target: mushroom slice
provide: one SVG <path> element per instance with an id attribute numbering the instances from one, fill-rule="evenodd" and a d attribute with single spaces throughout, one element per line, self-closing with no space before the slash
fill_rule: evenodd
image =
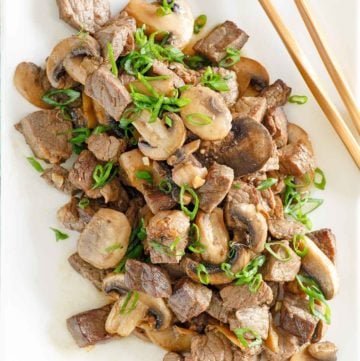
<path id="1" fill-rule="evenodd" d="M 139 140 L 138 146 L 142 153 L 151 159 L 158 160 L 165 160 L 174 153 L 177 149 L 181 148 L 185 141 L 186 137 L 186 131 L 181 118 L 173 113 L 164 114 L 164 117 L 169 117 L 172 121 L 172 127 L 168 128 L 165 124 L 165 122 L 158 119 L 154 122 L 150 122 L 151 114 L 147 110 L 143 110 L 133 123 L 132 123 L 137 130 L 142 136 Z"/>
<path id="2" fill-rule="evenodd" d="M 207 87 L 199 85 L 194 87 L 190 88 L 183 92 L 181 98 L 192 100 L 189 104 L 182 108 L 180 112 L 181 116 L 184 121 L 187 128 L 202 139 L 205 140 L 219 140 L 225 138 L 231 130 L 232 115 L 221 95 Z"/>
<path id="3" fill-rule="evenodd" d="M 88 56 L 100 61 L 100 47 L 97 41 L 89 35 L 85 37 L 80 37 L 75 35 L 64 39 L 55 46 L 50 55 L 47 61 L 47 65 L 46 69 L 48 78 L 51 84 L 55 88 L 68 88 L 74 85 L 75 81 L 67 74 L 64 65 L 64 61 L 69 57 L 83 57 Z"/>
<path id="4" fill-rule="evenodd" d="M 239 203 L 228 198 L 225 209 L 225 217 L 228 227 L 236 231 L 245 231 L 247 235 L 247 245 L 255 252 L 262 252 L 267 238 L 267 233 L 268 229 L 265 217 L 259 212 L 258 213 L 254 204 Z"/>
<path id="5" fill-rule="evenodd" d="M 75 57 L 66 57 L 64 60 L 63 65 L 68 75 L 75 81 L 85 86 L 86 79 L 89 75 L 93 73 L 100 65 L 99 60 L 88 57 L 77 56 Z"/>
<path id="6" fill-rule="evenodd" d="M 44 70 L 36 65 L 32 63 L 28 62 L 22 62 L 17 66 L 14 77 L 14 83 L 16 88 L 21 95 L 25 98 L 32 104 L 40 108 L 45 109 L 50 109 L 53 107 L 43 102 L 41 99 L 45 92 L 49 90 L 51 86 L 46 77 Z"/>
<path id="7" fill-rule="evenodd" d="M 131 232 L 131 227 L 127 218 L 123 213 L 110 209 L 103 208 L 97 212 L 86 226 L 78 241 L 78 252 L 81 258 L 95 267 L 102 269 L 106 269 L 116 267 L 126 253 Z"/>
<path id="8" fill-rule="evenodd" d="M 215 208 L 211 214 L 200 211 L 198 213 L 195 222 L 199 228 L 201 242 L 205 248 L 205 252 L 201 254 L 202 259 L 206 262 L 213 264 L 220 264 L 226 261 L 229 249 L 228 244 L 230 237 L 224 222 L 223 210 L 220 208 Z"/>
<path id="9" fill-rule="evenodd" d="M 119 295 L 123 295 L 125 294 L 130 290 L 126 287 L 125 282 L 125 274 L 121 273 L 110 273 L 103 279 L 102 288 L 105 294 L 110 296 L 111 297 L 116 300 L 119 298 Z"/>
<path id="10" fill-rule="evenodd" d="M 336 269 L 334 265 L 330 260 L 310 238 L 306 237 L 306 241 L 308 252 L 302 259 L 302 266 L 306 272 L 316 279 L 320 286 L 327 300 L 332 299 L 337 293 L 339 289 L 339 280 L 338 275 Z"/>
<path id="11" fill-rule="evenodd" d="M 336 345 L 334 343 L 327 341 L 323 341 L 325 342 L 321 342 L 309 345 L 307 349 L 308 353 L 312 356 L 317 360 L 324 361 L 336 361 L 337 356 L 336 358 L 337 349 Z"/>
<path id="12" fill-rule="evenodd" d="M 176 165 L 175 166 L 172 171 L 172 178 L 175 184 L 176 184 L 180 187 L 186 184 L 195 189 L 196 189 L 204 185 L 208 173 L 207 168 L 201 166 L 201 164 L 193 157 L 189 155 L 188 160 Z"/>
<path id="13" fill-rule="evenodd" d="M 307 346 L 305 345 L 296 353 L 288 360 L 291 361 L 316 361 L 308 352 L 307 350 Z"/>
<path id="14" fill-rule="evenodd" d="M 199 149 L 201 143 L 200 139 L 196 140 L 186 144 L 181 148 L 176 151 L 174 155 L 170 156 L 167 160 L 168 165 L 173 166 L 185 161 L 195 152 Z"/>
<path id="15" fill-rule="evenodd" d="M 304 129 L 297 125 L 292 123 L 288 123 L 288 143 L 291 144 L 301 143 L 305 145 L 312 155 L 314 155 L 313 147 L 308 134 Z"/>
<path id="16" fill-rule="evenodd" d="M 231 266 L 229 271 L 235 274 L 243 269 L 250 261 L 254 254 L 251 250 L 239 244 L 235 244 L 232 249 L 233 256 L 226 262 Z M 227 284 L 232 282 L 234 278 L 230 277 L 229 275 L 225 274 L 220 265 L 216 265 L 204 263 L 202 263 L 206 268 L 208 272 L 209 280 L 209 284 L 214 285 L 220 285 Z M 196 261 L 189 257 L 184 257 L 181 263 L 182 268 L 191 279 L 196 282 L 200 282 L 197 272 L 200 262 Z"/>
<path id="17" fill-rule="evenodd" d="M 136 19 L 138 24 L 147 24 L 147 32 L 151 33 L 157 31 L 169 32 L 171 35 L 170 41 L 172 46 L 179 48 L 183 48 L 190 40 L 193 34 L 194 19 L 190 8 L 186 0 L 176 0 L 174 6 L 172 13 L 165 16 L 158 16 L 157 11 L 161 5 L 162 1 L 150 3 L 145 0 L 131 0 L 125 10 L 128 14 Z"/>

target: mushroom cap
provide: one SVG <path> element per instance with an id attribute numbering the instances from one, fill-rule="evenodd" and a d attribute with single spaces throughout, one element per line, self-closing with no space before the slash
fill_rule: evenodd
<path id="1" fill-rule="evenodd" d="M 288 132 L 288 143 L 291 144 L 301 143 L 305 145 L 312 155 L 314 155 L 313 147 L 308 134 L 303 128 L 293 123 L 288 122 L 288 128 L 287 126 Z"/>
<path id="2" fill-rule="evenodd" d="M 84 39 L 76 35 L 64 39 L 58 43 L 52 51 L 47 60 L 47 64 L 46 69 L 48 78 L 51 84 L 55 88 L 68 88 L 74 85 L 75 81 L 67 74 L 64 66 L 64 62 L 67 57 L 73 57 L 88 56 L 100 60 L 100 46 L 96 40 L 88 34 Z"/>
<path id="3" fill-rule="evenodd" d="M 172 127 L 167 127 L 164 121 L 159 119 L 151 123 L 149 122 L 151 115 L 149 111 L 143 110 L 132 124 L 141 135 L 138 144 L 140 151 L 146 156 L 154 160 L 165 160 L 170 156 L 176 152 L 176 150 L 182 147 L 186 139 L 186 132 L 184 124 L 181 118 L 177 115 L 173 113 L 167 113 L 163 115 L 172 119 Z"/>
<path id="4" fill-rule="evenodd" d="M 176 0 L 176 7 L 173 12 L 165 16 L 158 16 L 156 13 L 161 3 L 150 3 L 145 0 L 131 0 L 125 10 L 128 14 L 136 19 L 138 24 L 146 24 L 148 33 L 159 31 L 165 31 L 171 33 L 171 43 L 174 47 L 183 48 L 189 42 L 193 35 L 194 19 L 192 12 L 188 4 L 185 0 Z"/>
<path id="5" fill-rule="evenodd" d="M 231 128 L 232 116 L 230 111 L 221 95 L 207 87 L 199 85 L 198 86 L 192 87 L 183 92 L 181 98 L 190 99 L 190 103 L 181 109 L 180 113 L 186 127 L 195 134 L 204 140 L 219 140 L 225 138 L 229 133 Z M 203 125 L 194 125 L 186 118 L 192 115 L 194 116 L 197 114 L 208 116 L 213 121 L 209 124 Z"/>
<path id="6" fill-rule="evenodd" d="M 307 350 L 309 354 L 318 360 L 323 361 L 336 361 L 336 357 L 337 349 L 336 345 L 333 343 L 328 341 L 324 341 L 318 343 L 312 344 L 308 346 Z"/>
<path id="7" fill-rule="evenodd" d="M 97 212 L 86 226 L 78 241 L 78 252 L 81 258 L 95 267 L 101 269 L 106 269 L 116 267 L 126 253 L 131 232 L 131 227 L 127 218 L 123 213 L 110 209 L 102 208 Z"/>

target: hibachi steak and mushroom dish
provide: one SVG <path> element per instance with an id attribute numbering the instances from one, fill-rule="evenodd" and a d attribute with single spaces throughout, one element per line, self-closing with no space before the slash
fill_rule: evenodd
<path id="1" fill-rule="evenodd" d="M 331 320 L 331 312 L 328 302 L 338 293 L 339 283 L 334 263 L 336 255 L 335 237 L 329 228 L 313 231 L 309 214 L 322 204 L 322 200 L 310 195 L 311 188 L 325 189 L 325 175 L 316 165 L 311 141 L 305 130 L 289 121 L 284 109 L 285 103 L 305 104 L 306 96 L 291 95 L 291 88 L 282 80 L 270 81 L 266 69 L 258 62 L 239 53 L 250 37 L 232 21 L 225 21 L 205 34 L 206 15 L 194 19 L 186 0 L 158 1 L 132 0 L 119 14 L 111 15 L 108 0 L 57 0 L 60 18 L 76 29 L 73 35 L 60 41 L 51 52 L 44 67 L 25 62 L 18 65 L 15 75 L 15 86 L 25 98 L 40 109 L 21 120 L 16 126 L 34 153 L 28 159 L 48 184 L 70 195 L 71 199 L 58 210 L 57 217 L 64 228 L 79 232 L 76 252 L 69 259 L 71 266 L 108 298 L 108 303 L 99 309 L 87 310 L 68 319 L 67 326 L 79 348 L 105 341 L 120 342 L 125 336 L 134 335 L 146 342 L 152 342 L 168 351 L 165 361 L 335 360 L 337 350 L 334 344 L 322 339 Z M 53 227 L 57 240 L 66 239 L 69 235 Z M 37 158 L 49 164 L 44 170 Z M 201 34 L 189 45 L 194 34 Z"/>

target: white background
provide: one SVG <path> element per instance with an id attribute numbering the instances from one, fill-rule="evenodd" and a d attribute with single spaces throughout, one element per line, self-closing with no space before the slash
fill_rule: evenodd
<path id="1" fill-rule="evenodd" d="M 28 164 L 25 157 L 32 154 L 21 136 L 12 126 L 23 117 L 35 109 L 16 93 L 12 85 L 12 78 L 16 65 L 23 60 L 41 64 L 58 41 L 74 31 L 59 20 L 55 0 L 2 0 L 1 89 L 2 106 L 1 125 L 2 211 L 1 218 L 1 309 L 0 361 L 36 360 L 40 361 L 81 360 L 96 361 L 123 359 L 132 360 L 161 360 L 162 352 L 156 347 L 134 339 L 114 341 L 86 350 L 79 350 L 66 330 L 65 319 L 73 314 L 103 305 L 105 301 L 94 288 L 71 269 L 66 258 L 75 251 L 77 234 L 73 233 L 70 239 L 56 244 L 49 226 L 60 227 L 56 219 L 56 210 L 69 199 L 45 184 Z M 313 140 L 319 166 L 326 172 L 329 187 L 318 196 L 325 197 L 325 203 L 313 216 L 315 228 L 331 227 L 337 235 L 339 255 L 338 264 L 341 281 L 341 292 L 332 304 L 333 323 L 327 337 L 340 346 L 339 361 L 360 360 L 359 345 L 359 267 L 360 181 L 359 172 L 342 144 L 308 91 L 302 79 L 256 0 L 199 0 L 191 1 L 195 16 L 205 12 L 209 18 L 209 26 L 229 18 L 234 20 L 251 35 L 244 53 L 261 61 L 267 68 L 273 80 L 281 78 L 294 88 L 294 93 L 310 95 L 310 101 L 304 106 L 287 105 L 289 120 L 305 127 Z M 360 35 L 359 7 L 356 0 L 310 0 L 328 42 L 353 90 L 360 85 L 359 61 Z M 333 100 L 347 119 L 349 119 L 320 62 L 292 1 L 279 0 L 275 3 L 301 44 Z M 119 10 L 126 1 L 112 0 L 115 9 Z"/>

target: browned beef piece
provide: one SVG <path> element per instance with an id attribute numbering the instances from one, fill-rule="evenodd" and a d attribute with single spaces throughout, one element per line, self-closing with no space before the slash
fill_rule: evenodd
<path id="1" fill-rule="evenodd" d="M 41 176 L 48 184 L 61 191 L 68 194 L 72 194 L 75 190 L 75 188 L 68 179 L 69 171 L 66 169 L 58 165 L 55 165 L 50 168 L 45 169 L 45 170 Z"/>
<path id="2" fill-rule="evenodd" d="M 130 199 L 129 201 L 129 196 L 124 188 L 119 181 L 118 185 L 119 195 L 117 200 L 112 202 L 109 202 L 108 204 L 109 208 L 111 208 L 119 211 L 124 213 L 128 211 L 129 205 Z"/>
<path id="3" fill-rule="evenodd" d="M 59 8 L 59 14 L 60 18 L 76 29 L 79 30 L 83 29 L 85 31 L 93 33 L 105 24 L 111 17 L 109 0 L 56 0 Z"/>
<path id="4" fill-rule="evenodd" d="M 273 299 L 272 289 L 264 282 L 262 282 L 256 294 L 250 291 L 248 285 L 238 286 L 234 285 L 230 285 L 225 287 L 220 291 L 220 295 L 223 301 L 224 306 L 228 308 L 239 309 L 246 307 L 255 306 L 270 305 Z"/>
<path id="5" fill-rule="evenodd" d="M 95 157 L 91 152 L 87 150 L 83 150 L 78 157 L 69 173 L 69 181 L 78 189 L 80 189 L 86 192 L 92 188 L 94 183 L 93 177 L 93 173 L 98 163 L 97 159 Z"/>
<path id="6" fill-rule="evenodd" d="M 198 83 L 200 79 L 200 73 L 194 70 L 185 67 L 183 64 L 174 62 L 176 63 L 170 63 L 169 65 L 169 69 L 171 70 L 184 81 L 185 84 L 193 84 L 193 85 Z"/>
<path id="7" fill-rule="evenodd" d="M 261 92 L 261 96 L 266 98 L 267 102 L 267 106 L 269 110 L 270 109 L 285 105 L 291 92 L 291 88 L 286 85 L 282 80 L 278 79 L 272 84 L 267 87 Z"/>
<path id="8" fill-rule="evenodd" d="M 126 263 L 125 283 L 128 288 L 134 290 L 140 291 L 150 295 L 157 298 L 170 297 L 172 290 L 170 279 L 167 273 L 159 267 L 141 262 L 136 260 L 129 259 Z"/>
<path id="9" fill-rule="evenodd" d="M 250 307 L 241 309 L 235 312 L 235 316 L 230 317 L 229 320 L 230 329 L 234 330 L 238 328 L 249 328 L 253 330 L 259 334 L 263 340 L 268 337 L 269 327 L 269 309 L 266 305 L 261 307 Z"/>
<path id="10" fill-rule="evenodd" d="M 288 141 L 288 128 L 287 130 L 288 122 L 287 117 L 285 112 L 282 107 L 277 107 L 269 110 L 265 117 L 264 116 L 263 124 L 268 130 L 275 142 L 277 147 L 280 148 L 286 145 Z"/>
<path id="11" fill-rule="evenodd" d="M 288 240 L 292 239 L 295 234 L 304 234 L 306 231 L 305 227 L 300 223 L 293 220 L 283 219 L 269 219 L 268 222 L 268 229 L 271 236 L 277 239 L 288 239 Z"/>
<path id="12" fill-rule="evenodd" d="M 108 44 L 111 44 L 113 51 L 115 60 L 117 60 L 120 56 L 124 56 L 130 53 L 135 47 L 134 34 L 136 30 L 136 22 L 134 18 L 127 16 L 110 22 L 108 25 L 102 28 L 96 32 L 95 37 L 98 41 L 102 49 L 102 55 L 107 62 L 109 59 Z"/>
<path id="13" fill-rule="evenodd" d="M 78 253 L 76 253 L 67 258 L 70 264 L 76 272 L 77 272 L 83 277 L 91 282 L 98 290 L 102 291 L 102 282 L 106 275 L 107 275 L 108 271 L 96 268 L 85 261 L 80 257 Z"/>
<path id="14" fill-rule="evenodd" d="M 335 263 L 336 257 L 336 238 L 333 232 L 329 229 L 321 229 L 307 234 L 308 237 L 311 238 L 324 254 L 326 254 L 329 259 L 334 263 Z"/>
<path id="15" fill-rule="evenodd" d="M 185 272 L 181 266 L 181 264 L 174 263 L 172 264 L 162 264 L 162 268 L 166 270 L 169 275 L 171 279 L 172 283 L 174 283 L 180 279 L 181 278 L 186 277 L 186 273 Z"/>
<path id="16" fill-rule="evenodd" d="M 160 211 L 170 210 L 174 208 L 178 203 L 172 198 L 171 194 L 166 194 L 160 191 L 158 187 L 146 183 L 143 187 L 143 195 L 148 206 L 154 215 Z"/>
<path id="17" fill-rule="evenodd" d="M 151 259 L 152 263 L 179 263 L 179 262 L 184 254 L 185 249 L 188 243 L 188 234 L 190 227 L 190 220 L 182 211 L 176 210 L 172 210 L 168 211 L 161 211 L 151 218 L 147 227 L 146 226 L 147 234 L 147 238 L 149 246 Z"/>
<path id="18" fill-rule="evenodd" d="M 282 282 L 289 282 L 294 280 L 300 269 L 301 265 L 301 259 L 290 247 L 288 242 L 284 241 L 283 244 L 287 249 L 287 253 L 281 245 L 273 245 L 271 249 L 281 257 L 285 259 L 290 255 L 291 259 L 285 262 L 281 261 L 270 255 L 269 256 L 262 270 L 263 277 L 265 281 Z"/>
<path id="19" fill-rule="evenodd" d="M 177 353 L 173 352 L 169 352 L 164 356 L 163 361 L 183 361 L 184 359 L 185 358 L 181 355 Z"/>
<path id="20" fill-rule="evenodd" d="M 129 93 L 125 87 L 118 78 L 115 77 L 110 70 L 103 66 L 98 69 L 89 76 L 86 81 L 84 90 L 87 95 L 94 99 L 104 108 L 106 112 L 116 120 L 120 120 L 121 115 L 125 109 L 132 101 Z"/>
<path id="21" fill-rule="evenodd" d="M 136 196 L 131 198 L 129 202 L 129 206 L 126 212 L 126 215 L 132 227 L 132 228 L 136 227 L 140 219 L 139 218 L 139 213 L 140 209 L 144 206 L 145 203 L 143 198 L 140 194 Z"/>
<path id="22" fill-rule="evenodd" d="M 260 123 L 261 123 L 265 115 L 267 108 L 267 103 L 265 97 L 241 97 L 236 103 L 232 109 L 233 118 L 250 118 Z"/>
<path id="23" fill-rule="evenodd" d="M 207 310 L 206 311 L 209 315 L 223 323 L 228 323 L 229 313 L 230 315 L 230 309 L 226 308 L 223 304 L 223 302 L 221 298 L 218 293 L 213 292 L 210 304 Z"/>
<path id="24" fill-rule="evenodd" d="M 309 301 L 305 299 L 301 299 L 296 296 L 286 296 L 282 302 L 281 313 L 281 317 L 280 324 L 283 329 L 296 336 L 306 342 L 310 341 L 314 333 L 319 320 L 309 312 Z"/>
<path id="25" fill-rule="evenodd" d="M 279 170 L 280 166 L 279 165 L 279 155 L 277 147 L 275 143 L 273 141 L 272 153 L 269 159 L 268 160 L 260 170 L 259 172 L 268 172 L 275 171 Z"/>
<path id="26" fill-rule="evenodd" d="M 86 194 L 89 198 L 98 199 L 102 197 L 104 198 L 105 203 L 112 203 L 118 201 L 121 195 L 122 187 L 119 178 L 114 178 L 113 180 L 105 184 L 103 187 L 99 188 L 94 188 L 96 189 L 91 188 L 85 192 Z"/>
<path id="27" fill-rule="evenodd" d="M 232 201 L 238 203 L 247 203 L 257 205 L 261 202 L 261 195 L 259 191 L 252 185 L 248 183 L 244 182 L 240 180 L 234 180 L 233 185 L 230 190 L 228 194 L 227 199 L 228 202 Z"/>
<path id="28" fill-rule="evenodd" d="M 231 70 L 219 67 L 213 67 L 213 72 L 222 76 L 223 79 L 225 79 L 227 85 L 229 89 L 229 90 L 224 92 L 220 92 L 220 94 L 223 98 L 228 107 L 232 107 L 236 102 L 239 97 L 239 90 L 237 81 L 237 77 L 235 72 Z"/>
<path id="29" fill-rule="evenodd" d="M 105 329 L 105 323 L 113 305 L 107 305 L 100 308 L 87 311 L 73 316 L 67 319 L 67 326 L 69 331 L 73 337 L 75 341 L 79 347 L 86 347 L 108 339 L 113 337 L 107 333 Z"/>
<path id="30" fill-rule="evenodd" d="M 156 75 L 161 75 L 170 76 L 176 88 L 179 88 L 185 85 L 184 81 L 181 77 L 177 75 L 175 71 L 171 70 L 167 64 L 163 62 L 156 60 L 154 60 L 152 68 L 152 72 Z"/>
<path id="31" fill-rule="evenodd" d="M 79 214 L 77 204 L 78 206 L 78 199 L 74 197 L 73 197 L 70 202 L 66 204 L 58 210 L 57 215 L 57 217 L 59 221 L 64 227 L 68 229 L 73 230 L 80 232 L 85 228 L 86 222 L 81 218 Z"/>
<path id="32" fill-rule="evenodd" d="M 72 135 L 71 133 L 72 129 L 71 122 L 63 119 L 61 113 L 57 110 L 43 110 L 32 113 L 21 120 L 15 127 L 18 131 L 22 133 L 28 145 L 29 145 L 36 157 L 49 162 L 53 164 L 57 164 L 66 161 L 72 155 L 72 147 L 69 141 Z"/>
<path id="33" fill-rule="evenodd" d="M 87 139 L 88 148 L 95 156 L 98 160 L 106 162 L 110 161 L 117 162 L 119 155 L 125 151 L 127 146 L 127 142 L 123 139 L 119 139 L 113 136 L 110 136 L 105 133 L 100 134 L 93 134 Z"/>
<path id="34" fill-rule="evenodd" d="M 283 174 L 297 176 L 301 176 L 311 171 L 315 168 L 315 162 L 312 154 L 305 145 L 299 143 L 294 144 L 289 144 L 279 150 L 280 170 Z"/>
<path id="35" fill-rule="evenodd" d="M 212 294 L 212 291 L 205 286 L 193 282 L 188 279 L 184 279 L 179 281 L 176 285 L 173 293 L 169 299 L 169 306 L 181 322 L 184 322 L 192 318 L 197 316 L 206 310 L 209 306 Z"/>
<path id="36" fill-rule="evenodd" d="M 208 173 L 205 184 L 196 191 L 200 199 L 200 208 L 204 211 L 208 213 L 212 212 L 223 200 L 226 196 L 230 189 L 234 178 L 234 171 L 230 167 L 216 163 L 215 163 L 208 169 Z"/>
<path id="37" fill-rule="evenodd" d="M 235 23 L 231 21 L 225 21 L 224 23 L 218 26 L 213 30 L 205 37 L 197 42 L 194 46 L 194 50 L 210 59 L 212 61 L 216 63 L 220 62 L 227 54 L 227 49 L 230 48 L 240 50 L 244 46 L 247 41 L 249 37 L 243 30 L 239 29 Z"/>

